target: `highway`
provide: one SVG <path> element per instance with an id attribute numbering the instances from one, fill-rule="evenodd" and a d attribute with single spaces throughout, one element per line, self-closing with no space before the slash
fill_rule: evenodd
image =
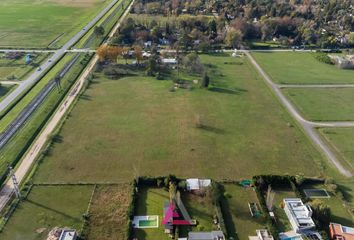
<path id="1" fill-rule="evenodd" d="M 55 51 L 53 55 L 48 59 L 41 64 L 38 69 L 42 69 L 34 72 L 25 80 L 23 80 L 19 86 L 13 91 L 4 98 L 0 103 L 0 112 L 1 112 L 11 105 L 12 102 L 19 97 L 31 86 L 37 82 L 50 68 L 56 64 L 56 62 L 62 58 L 66 52 L 72 46 L 78 41 L 103 17 L 119 0 L 113 0 L 110 4 L 105 7 L 101 12 L 76 34 L 66 43 L 59 49 Z M 17 50 L 12 50 L 15 51 Z"/>
<path id="2" fill-rule="evenodd" d="M 26 175 L 30 170 L 33 163 L 41 152 L 41 150 L 46 143 L 49 137 L 60 122 L 62 118 L 66 116 L 66 113 L 79 95 L 80 91 L 84 85 L 85 80 L 93 69 L 98 60 L 97 54 L 96 54 L 80 77 L 71 89 L 65 100 L 64 99 L 54 115 L 49 121 L 42 131 L 24 156 L 15 173 L 18 182 L 20 183 L 24 180 Z M 0 191 L 0 211 L 2 211 L 6 205 L 11 199 L 11 197 L 14 193 L 14 188 L 13 183 L 10 178 L 2 187 Z M 109 35 L 108 38 L 112 38 L 114 34 L 117 30 L 121 24 L 123 20 L 129 12 L 133 4 L 134 0 L 133 0 Z"/>

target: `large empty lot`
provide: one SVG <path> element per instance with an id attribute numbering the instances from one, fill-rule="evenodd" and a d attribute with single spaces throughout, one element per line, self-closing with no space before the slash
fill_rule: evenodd
<path id="1" fill-rule="evenodd" d="M 287 123 L 292 121 L 287 113 L 282 109 L 263 82 L 254 72 L 247 60 L 221 56 L 203 56 L 203 62 L 211 64 L 209 69 L 213 86 L 208 90 L 202 89 L 170 91 L 171 81 L 158 81 L 154 78 L 142 77 L 128 77 L 117 80 L 109 80 L 101 77 L 94 82 L 81 98 L 64 125 L 60 134 L 60 142 L 54 144 L 49 156 L 45 157 L 41 163 L 35 177 L 35 181 L 42 182 L 112 181 L 116 182 L 125 181 L 133 177 L 133 173 L 141 175 L 163 175 L 170 173 L 185 177 L 193 176 L 198 177 L 228 178 L 237 179 L 261 173 L 302 173 L 313 176 L 320 173 L 323 161 L 319 154 L 299 130 Z M 202 121 L 203 128 L 196 128 L 198 118 Z"/>
<path id="2" fill-rule="evenodd" d="M 107 0 L 78 0 L 74 1 L 66 0 L 2 0 L 0 3 L 0 47 L 38 47 L 42 48 L 49 47 L 58 47 L 66 41 L 84 26 L 107 4 L 111 1 Z"/>
<path id="3" fill-rule="evenodd" d="M 300 111 L 305 118 L 310 120 L 319 121 L 330 121 L 328 120 L 337 121 L 341 121 L 354 120 L 354 88 L 330 88 L 332 89 L 324 88 L 290 88 L 288 89 L 284 89 L 283 91 L 292 101 Z"/>
<path id="4" fill-rule="evenodd" d="M 312 53 L 302 52 L 253 52 L 252 54 L 261 66 L 272 79 L 274 82 L 284 84 L 331 84 L 350 83 L 354 83 L 353 72 L 350 70 L 341 70 L 334 66 L 317 61 Z"/>

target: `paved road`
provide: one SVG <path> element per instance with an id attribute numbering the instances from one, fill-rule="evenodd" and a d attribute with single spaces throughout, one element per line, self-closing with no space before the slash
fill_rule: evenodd
<path id="1" fill-rule="evenodd" d="M 51 50 L 41 49 L 33 50 L 25 49 L 27 50 L 21 49 L 0 49 L 0 53 L 14 52 L 31 53 L 54 53 L 58 51 L 59 50 Z M 85 52 L 91 53 L 96 52 L 96 50 L 88 49 L 68 49 L 64 51 L 67 52 L 80 52 L 87 53 Z"/>
<path id="2" fill-rule="evenodd" d="M 354 84 L 278 84 L 276 85 L 280 88 L 354 88 Z"/>
<path id="3" fill-rule="evenodd" d="M 259 73 L 260 73 L 267 84 L 273 91 L 284 106 L 295 119 L 303 128 L 306 133 L 312 140 L 322 151 L 326 156 L 331 163 L 336 167 L 341 174 L 347 177 L 351 177 L 354 175 L 340 163 L 335 155 L 327 144 L 323 140 L 315 129 L 313 124 L 326 124 L 324 123 L 313 123 L 304 119 L 298 112 L 288 99 L 284 96 L 277 84 L 274 83 L 270 78 L 263 70 L 260 66 L 248 51 L 244 51 L 245 53 Z M 341 122 L 334 122 L 330 124 L 334 127 L 337 126 L 341 126 L 344 124 Z"/>
<path id="4" fill-rule="evenodd" d="M 77 33 L 60 49 L 55 51 L 53 55 L 47 60 L 42 63 L 38 69 L 42 69 L 34 72 L 25 80 L 23 80 L 21 84 L 13 91 L 4 98 L 0 103 L 0 112 L 4 110 L 17 98 L 27 89 L 39 80 L 43 76 L 45 72 L 53 66 L 66 52 L 73 45 L 85 35 L 90 29 L 92 27 L 97 23 L 99 19 L 103 17 L 119 0 L 114 0 L 107 6 L 93 19 L 82 29 Z"/>
<path id="5" fill-rule="evenodd" d="M 56 112 L 44 128 L 38 137 L 24 156 L 20 164 L 16 170 L 15 175 L 19 183 L 20 183 L 24 180 L 27 173 L 31 168 L 33 163 L 34 162 L 54 130 L 59 123 L 78 95 L 83 86 L 86 79 L 93 69 L 95 65 L 98 60 L 98 56 L 95 55 L 76 83 L 74 85 L 70 91 L 70 93 L 58 108 Z M 14 188 L 12 182 L 10 178 L 3 186 L 0 192 L 0 213 L 14 193 Z M 124 19 L 129 12 L 134 1 L 133 0 L 114 28 L 112 30 L 108 37 L 112 38 L 114 34 L 117 30 Z"/>

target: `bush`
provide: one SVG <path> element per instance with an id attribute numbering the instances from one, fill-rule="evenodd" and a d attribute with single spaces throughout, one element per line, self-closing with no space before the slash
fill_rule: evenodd
<path id="1" fill-rule="evenodd" d="M 333 65 L 333 63 L 331 59 L 328 55 L 329 54 L 327 54 L 323 52 L 316 52 L 314 55 L 315 59 L 316 59 L 321 62 L 324 63 L 328 64 Z"/>

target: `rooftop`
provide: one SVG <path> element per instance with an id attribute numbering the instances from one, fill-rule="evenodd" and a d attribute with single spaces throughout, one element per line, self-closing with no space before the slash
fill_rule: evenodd
<path id="1" fill-rule="evenodd" d="M 337 239 L 354 240 L 354 228 L 352 227 L 343 226 L 340 224 L 335 223 L 331 223 L 330 226 L 330 231 L 332 239 L 337 240 Z"/>
<path id="2" fill-rule="evenodd" d="M 61 234 L 59 238 L 59 240 L 75 240 L 77 236 L 76 233 L 76 231 L 74 230 L 66 230 L 64 229 Z"/>
<path id="3" fill-rule="evenodd" d="M 222 231 L 212 231 L 210 232 L 189 232 L 188 235 L 188 240 L 225 240 L 225 237 Z"/>
<path id="4" fill-rule="evenodd" d="M 292 222 L 290 218 L 295 222 L 298 228 L 302 228 L 307 227 L 305 228 L 311 227 L 315 227 L 315 224 L 311 217 L 312 213 L 312 211 L 309 206 L 305 205 L 299 198 L 286 198 L 283 200 L 285 205 L 288 210 L 287 215 L 290 221 L 291 222 Z"/>

